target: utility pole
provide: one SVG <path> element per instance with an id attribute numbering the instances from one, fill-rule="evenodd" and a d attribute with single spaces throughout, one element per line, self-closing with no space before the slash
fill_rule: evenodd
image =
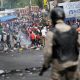
<path id="1" fill-rule="evenodd" d="M 30 7 L 32 4 L 32 0 L 30 0 Z"/>
<path id="2" fill-rule="evenodd" d="M 31 9 L 32 1 L 30 0 L 29 3 L 29 13 L 31 13 Z"/>
<path id="3" fill-rule="evenodd" d="M 4 0 L 0 0 L 1 4 L 1 8 L 3 8 L 3 4 Z"/>

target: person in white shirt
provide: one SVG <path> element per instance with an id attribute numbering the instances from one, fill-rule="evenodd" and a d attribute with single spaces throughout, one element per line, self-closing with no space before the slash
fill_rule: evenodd
<path id="1" fill-rule="evenodd" d="M 45 45 L 45 39 L 47 32 L 47 28 L 45 27 L 41 30 L 42 36 L 42 40 L 43 48 Z"/>

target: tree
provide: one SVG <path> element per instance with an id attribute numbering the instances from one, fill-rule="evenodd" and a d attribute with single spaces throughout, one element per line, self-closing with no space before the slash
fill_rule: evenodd
<path id="1" fill-rule="evenodd" d="M 30 2 L 30 0 L 4 0 L 4 7 L 7 8 L 17 8 L 22 7 L 29 6 Z M 43 6 L 42 1 L 44 0 L 31 0 L 33 6 L 34 5 L 39 5 L 37 6 L 42 7 Z"/>
<path id="2" fill-rule="evenodd" d="M 36 0 L 36 4 L 41 8 L 43 7 L 43 0 Z"/>
<path id="3" fill-rule="evenodd" d="M 7 8 L 14 8 L 16 3 L 18 0 L 4 0 L 4 7 Z"/>

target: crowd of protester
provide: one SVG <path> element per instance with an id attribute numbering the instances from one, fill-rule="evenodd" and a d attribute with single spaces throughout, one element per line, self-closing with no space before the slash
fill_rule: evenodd
<path id="1" fill-rule="evenodd" d="M 76 19 L 74 20 L 70 20 L 66 21 L 66 23 L 76 29 L 78 29 L 80 26 L 80 19 Z"/>
<path id="2" fill-rule="evenodd" d="M 46 22 L 46 18 L 43 18 L 43 17 L 42 13 L 38 12 L 40 13 L 34 13 L 33 15 L 33 13 L 29 15 L 26 15 L 26 17 L 20 17 L 14 20 L 1 23 L 0 24 L 0 48 L 1 50 L 3 46 L 4 51 L 9 50 L 23 49 L 27 49 L 31 48 L 30 49 L 32 48 L 38 50 L 45 46 L 45 39 L 48 28 L 48 25 L 45 25 L 49 22 Z"/>
<path id="3" fill-rule="evenodd" d="M 47 16 L 44 17 L 42 13 L 41 12 L 35 13 L 32 12 L 30 15 L 26 15 L 25 17 L 18 17 L 17 19 L 1 23 L 0 24 L 0 50 L 4 49 L 4 51 L 7 50 L 11 50 L 22 49 L 20 50 L 25 49 L 30 49 L 32 48 L 38 50 L 44 47 L 45 45 L 45 39 L 47 32 L 51 27 L 51 23 Z M 67 24 L 72 26 L 73 27 L 78 31 L 80 31 L 80 20 L 70 20 L 66 21 Z"/>

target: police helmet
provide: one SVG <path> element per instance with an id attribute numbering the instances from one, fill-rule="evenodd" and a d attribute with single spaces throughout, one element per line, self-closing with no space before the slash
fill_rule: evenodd
<path id="1" fill-rule="evenodd" d="M 64 20 L 65 19 L 65 15 L 64 10 L 60 7 L 54 7 L 56 8 L 52 9 L 50 16 L 52 21 L 52 24 L 56 24 L 56 21 L 59 20 Z"/>

